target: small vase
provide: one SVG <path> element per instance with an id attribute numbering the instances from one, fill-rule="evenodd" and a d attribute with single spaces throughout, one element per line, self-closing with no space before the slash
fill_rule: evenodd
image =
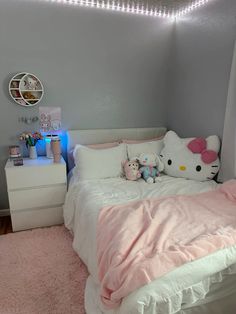
<path id="1" fill-rule="evenodd" d="M 37 159 L 37 153 L 36 146 L 29 146 L 29 158 L 32 159 Z"/>

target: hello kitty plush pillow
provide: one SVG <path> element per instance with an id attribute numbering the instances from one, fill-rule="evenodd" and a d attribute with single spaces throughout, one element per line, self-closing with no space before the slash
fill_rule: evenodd
<path id="1" fill-rule="evenodd" d="M 220 167 L 220 162 L 218 156 L 219 151 L 220 147 L 220 139 L 216 136 L 210 136 L 206 139 L 202 138 L 195 138 L 181 139 L 174 131 L 170 131 L 165 134 L 164 140 L 164 147 L 161 152 L 160 157 L 164 164 L 164 172 L 168 175 L 175 177 L 185 178 L 200 181 L 205 181 L 213 179 L 218 172 Z"/>

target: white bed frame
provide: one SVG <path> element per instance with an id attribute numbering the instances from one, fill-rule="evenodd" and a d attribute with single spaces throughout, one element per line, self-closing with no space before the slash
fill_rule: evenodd
<path id="1" fill-rule="evenodd" d="M 145 139 L 149 139 L 161 136 L 165 134 L 167 130 L 165 127 L 157 127 L 155 128 L 137 128 L 115 129 L 103 129 L 81 130 L 71 130 L 67 132 L 67 144 L 68 166 L 70 171 L 72 166 L 72 162 L 70 157 L 70 153 L 77 143 L 83 145 L 105 143 L 117 141 L 124 139 L 134 140 Z M 236 274 L 233 276 L 224 278 L 222 282 L 213 284 L 206 298 L 194 304 L 183 304 L 181 310 L 177 314 L 236 314 Z"/>
<path id="2" fill-rule="evenodd" d="M 69 171 L 72 167 L 72 162 L 70 156 L 71 151 L 72 151 L 76 144 L 86 145 L 90 144 L 109 143 L 107 142 L 121 141 L 122 139 L 135 140 L 143 140 L 155 138 L 161 136 L 165 134 L 167 130 L 165 127 L 156 127 L 154 128 L 136 128 L 114 129 L 100 129 L 78 130 L 69 130 L 67 133 L 67 149 L 68 165 Z"/>

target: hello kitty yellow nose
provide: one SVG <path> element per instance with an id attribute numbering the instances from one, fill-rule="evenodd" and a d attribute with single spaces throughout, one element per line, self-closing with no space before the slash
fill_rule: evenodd
<path id="1" fill-rule="evenodd" d="M 182 171 L 185 171 L 186 170 L 186 166 L 181 166 L 178 168 Z"/>

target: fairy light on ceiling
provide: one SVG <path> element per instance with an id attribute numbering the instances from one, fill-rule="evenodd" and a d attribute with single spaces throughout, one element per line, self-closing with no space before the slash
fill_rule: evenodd
<path id="1" fill-rule="evenodd" d="M 210 0 L 198 0 L 200 1 L 196 1 L 186 7 L 183 8 L 179 10 L 175 13 L 175 18 L 178 18 L 179 17 L 187 14 L 202 6 L 207 4 Z"/>
<path id="2" fill-rule="evenodd" d="M 213 0 L 149 0 L 145 0 L 145 2 L 137 2 L 137 0 L 131 2 L 115 0 L 45 0 L 53 3 L 69 5 L 74 6 L 86 7 L 99 9 L 115 11 L 132 14 L 143 15 L 153 17 L 165 18 L 172 19 L 176 19 L 187 14 L 204 5 Z"/>

